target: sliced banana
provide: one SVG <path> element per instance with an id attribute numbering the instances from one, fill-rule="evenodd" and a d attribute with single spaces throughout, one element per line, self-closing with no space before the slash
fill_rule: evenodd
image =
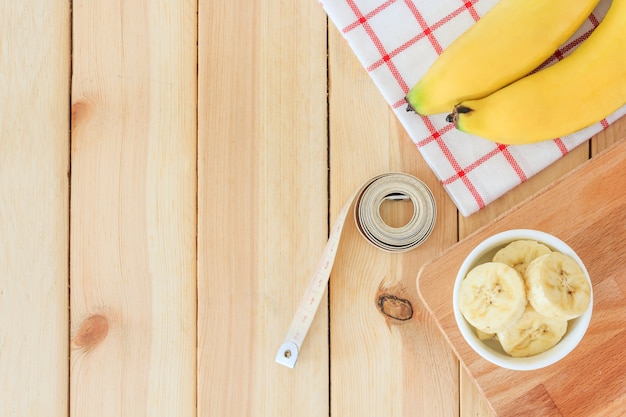
<path id="1" fill-rule="evenodd" d="M 479 330 L 485 333 L 495 333 L 503 330 L 517 321 L 523 313 L 527 302 L 526 294 L 523 280 L 515 269 L 505 264 L 491 262 L 475 266 L 460 284 L 459 301 L 459 307 L 466 320 Z"/>
<path id="2" fill-rule="evenodd" d="M 584 272 L 577 262 L 569 256 L 558 252 L 553 252 L 533 260 L 528 266 L 526 272 L 527 296 L 529 301 L 536 311 L 546 316 L 560 320 L 569 320 L 579 316 L 589 307 L 591 288 Z"/>
<path id="3" fill-rule="evenodd" d="M 478 329 L 475 329 L 475 332 L 479 340 L 487 340 L 494 339 L 498 336 L 497 335 L 496 333 L 487 333 L 482 331 Z"/>
<path id="4" fill-rule="evenodd" d="M 517 270 L 519 274 L 523 277 L 529 263 L 533 260 L 543 255 L 551 253 L 551 249 L 545 245 L 533 240 L 516 240 L 499 250 L 493 257 L 493 262 L 502 262 L 512 267 Z"/>
<path id="5" fill-rule="evenodd" d="M 497 337 L 505 352 L 514 357 L 526 357 L 535 355 L 546 351 L 554 346 L 561 340 L 567 329 L 567 321 L 547 317 L 534 310 L 531 305 L 528 305 L 519 321 L 505 330 L 497 333 Z"/>

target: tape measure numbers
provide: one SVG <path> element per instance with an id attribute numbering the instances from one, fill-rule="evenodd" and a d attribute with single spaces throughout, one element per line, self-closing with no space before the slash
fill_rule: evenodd
<path id="1" fill-rule="evenodd" d="M 434 228 L 436 217 L 436 206 L 434 196 L 428 187 L 420 180 L 408 174 L 402 173 L 387 173 L 375 177 L 366 182 L 353 193 L 341 210 L 333 226 L 319 262 L 307 285 L 305 292 L 297 308 L 286 336 L 276 355 L 275 361 L 290 368 L 295 366 L 301 346 L 312 323 L 326 288 L 341 238 L 342 232 L 351 207 L 354 207 L 354 220 L 361 235 L 369 242 L 380 249 L 389 252 L 405 252 L 418 246 L 426 240 Z M 383 201 L 390 200 L 410 200 L 414 205 L 413 215 L 407 224 L 401 227 L 392 227 L 386 224 L 380 214 L 380 207 Z"/>

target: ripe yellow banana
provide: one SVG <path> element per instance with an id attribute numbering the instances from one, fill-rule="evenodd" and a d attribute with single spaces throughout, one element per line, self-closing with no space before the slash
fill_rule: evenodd
<path id="1" fill-rule="evenodd" d="M 583 270 L 573 258 L 558 252 L 553 252 L 533 260 L 528 266 L 525 277 L 527 290 L 527 297 L 529 302 L 538 313 L 559 320 L 568 320 L 578 317 L 587 310 L 590 302 L 591 289 L 587 278 Z"/>
<path id="2" fill-rule="evenodd" d="M 524 277 L 528 264 L 538 257 L 553 252 L 548 247 L 541 243 L 531 240 L 517 240 L 510 243 L 506 246 L 498 251 L 493 257 L 493 262 L 502 262 L 516 269 L 521 276 Z"/>
<path id="3" fill-rule="evenodd" d="M 455 105 L 464 100 L 484 97 L 506 85 L 528 74 L 543 62 L 564 42 L 568 39 L 591 13 L 600 0 L 500 0 L 494 7 L 443 51 L 426 73 L 408 93 L 406 99 L 411 109 L 422 115 L 427 115 L 451 111 Z"/>
<path id="4" fill-rule="evenodd" d="M 498 339 L 504 351 L 514 357 L 526 357 L 535 355 L 546 351 L 554 346 L 561 340 L 567 329 L 568 325 L 567 321 L 547 317 L 538 313 L 529 304 L 519 321 L 505 330 L 497 333 Z"/>
<path id="5" fill-rule="evenodd" d="M 518 80 L 482 99 L 465 101 L 458 104 L 446 120 L 453 122 L 459 130 L 504 144 L 527 144 L 560 137 L 572 133 L 596 123 L 626 104 L 626 0 L 614 0 L 603 20 L 590 36 L 567 57 L 551 66 Z"/>
<path id="6" fill-rule="evenodd" d="M 505 329 L 519 320 L 525 310 L 527 299 L 523 280 L 515 269 L 505 264 L 489 262 L 475 267 L 469 272 L 460 285 L 459 300 L 459 309 L 467 321 L 477 329 L 485 333 L 495 333 Z"/>

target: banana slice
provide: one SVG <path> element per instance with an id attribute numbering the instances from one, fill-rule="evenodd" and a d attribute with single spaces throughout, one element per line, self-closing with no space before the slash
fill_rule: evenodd
<path id="1" fill-rule="evenodd" d="M 497 336 L 505 352 L 514 357 L 523 357 L 532 356 L 546 351 L 554 346 L 561 340 L 567 329 L 567 321 L 547 317 L 534 310 L 531 305 L 528 305 L 519 321 L 505 330 L 497 333 Z"/>
<path id="2" fill-rule="evenodd" d="M 524 311 L 527 301 L 525 289 L 523 280 L 514 268 L 502 263 L 489 262 L 475 267 L 469 272 L 461 283 L 459 295 L 459 307 L 466 320 L 479 330 L 485 333 L 494 333 L 505 329 L 519 320 Z"/>
<path id="3" fill-rule="evenodd" d="M 527 294 L 528 300 L 537 312 L 549 317 L 561 320 L 569 320 L 579 316 L 589 307 L 591 289 L 584 272 L 577 262 L 569 256 L 558 252 L 553 252 L 533 260 L 528 266 L 526 272 Z"/>
<path id="4" fill-rule="evenodd" d="M 518 240 L 510 243 L 498 251 L 493 258 L 493 262 L 502 262 L 516 269 L 521 276 L 523 277 L 529 263 L 540 256 L 551 253 L 551 249 L 544 245 L 536 241 L 530 240 Z"/>
<path id="5" fill-rule="evenodd" d="M 486 340 L 494 339 L 498 336 L 497 335 L 496 333 L 487 333 L 475 328 L 475 332 L 478 338 L 478 339 L 483 341 Z"/>

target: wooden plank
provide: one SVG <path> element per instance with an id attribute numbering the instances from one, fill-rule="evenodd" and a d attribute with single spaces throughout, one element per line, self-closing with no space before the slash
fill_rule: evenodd
<path id="1" fill-rule="evenodd" d="M 26 2 L 0 2 L 0 95 L 3 99 L 0 106 L 0 416 L 26 416 L 43 415 L 60 417 L 67 415 L 68 334 L 68 255 L 69 139 L 68 106 L 70 66 L 69 4 L 65 1 L 35 0 Z"/>
<path id="2" fill-rule="evenodd" d="M 328 416 L 328 326 L 327 303 L 323 301 L 294 370 L 275 363 L 274 358 L 327 239 L 327 127 L 326 82 L 326 17 L 317 2 L 234 0 L 225 6 L 223 2 L 205 1 L 199 3 L 199 112 L 198 337 L 198 416 Z"/>
<path id="3" fill-rule="evenodd" d="M 330 91 L 331 213 L 333 220 L 349 196 L 358 186 L 373 176 L 390 171 L 407 172 L 423 180 L 434 193 L 438 208 L 437 224 L 430 239 L 416 249 L 404 254 L 389 254 L 378 250 L 361 238 L 352 221 L 348 222 L 330 282 L 331 332 L 331 416 L 458 416 L 458 371 L 456 359 L 416 295 L 415 278 L 422 264 L 456 241 L 456 209 L 378 91 L 374 84 L 336 28 L 331 26 L 329 45 Z M 377 302 L 384 296 L 396 297 L 411 305 L 414 314 L 407 321 L 384 315 Z M 413 209 L 411 205 L 397 202 L 382 208 L 382 214 L 389 224 L 402 224 Z"/>
<path id="4" fill-rule="evenodd" d="M 594 137 L 591 143 L 591 154 L 595 155 L 610 147 L 618 141 L 626 136 L 626 117 L 622 117 Z"/>
<path id="5" fill-rule="evenodd" d="M 194 416 L 195 412 L 196 283 L 195 279 L 196 205 L 196 2 L 171 0 L 120 2 L 79 0 L 73 2 L 73 31 L 71 225 L 71 339 L 70 411 L 73 416 Z"/>
<path id="6" fill-rule="evenodd" d="M 623 272 L 614 266 L 613 257 L 624 257 L 626 247 L 621 239 L 624 231 L 624 201 L 622 197 L 624 170 L 623 157 L 626 143 L 622 141 L 607 152 L 594 158 L 562 179 L 546 188 L 487 227 L 470 236 L 425 267 L 418 278 L 420 292 L 456 351 L 499 415 L 522 415 L 529 398 L 544 398 L 547 409 L 557 407 L 562 415 L 608 415 L 616 409 L 612 405 L 624 403 L 624 381 L 616 376 L 624 371 L 625 364 L 613 347 L 622 345 L 626 336 L 624 314 L 626 303 L 622 289 L 626 286 Z M 585 261 L 594 285 L 594 317 L 585 338 L 572 354 L 556 364 L 537 372 L 524 372 L 508 371 L 487 363 L 476 355 L 461 338 L 451 313 L 451 292 L 455 273 L 467 252 L 484 238 L 499 231 L 517 227 L 535 228 L 555 234 L 570 244 Z M 581 378 L 585 380 L 584 388 L 575 385 Z M 606 247 L 612 248 L 610 255 L 605 251 Z M 567 201 L 568 205 L 559 205 L 563 201 Z M 516 387 L 512 391 L 503 387 Z"/>

